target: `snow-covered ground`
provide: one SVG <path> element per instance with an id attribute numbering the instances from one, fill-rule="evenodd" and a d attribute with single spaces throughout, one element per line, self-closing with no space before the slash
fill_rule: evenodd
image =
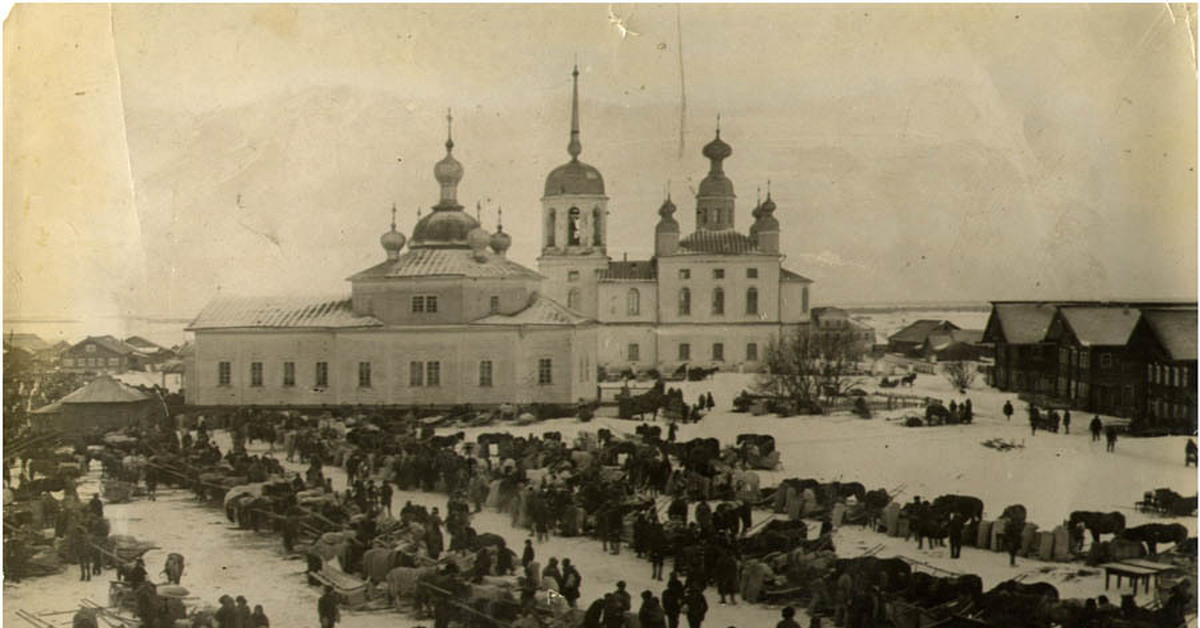
<path id="1" fill-rule="evenodd" d="M 1084 425 L 1091 418 L 1077 415 L 1072 435 L 1041 433 L 1031 437 L 1021 404 L 1010 424 L 999 410 L 1008 396 L 978 385 L 969 392 L 977 419 L 975 425 L 908 429 L 881 416 L 867 421 L 849 416 L 776 418 L 730 413 L 731 398 L 752 382 L 750 375 L 720 374 L 708 381 L 674 383 L 692 403 L 701 392 L 712 392 L 717 408 L 699 423 L 681 426 L 678 439 L 713 436 L 732 444 L 739 433 L 772 433 L 782 454 L 782 469 L 761 473 L 764 487 L 791 476 L 862 481 L 868 488 L 904 486 L 903 499 L 953 493 L 976 495 L 984 501 L 987 517 L 994 517 L 1009 504 L 1025 504 L 1031 521 L 1051 528 L 1077 509 L 1121 511 L 1132 526 L 1152 519 L 1132 509 L 1145 491 L 1165 486 L 1187 496 L 1196 492 L 1196 470 L 1183 467 L 1184 438 L 1121 439 L 1115 453 L 1106 453 L 1102 443 L 1092 443 Z M 317 591 L 305 585 L 302 562 L 285 558 L 278 536 L 234 530 L 218 509 L 197 505 L 184 491 L 161 491 L 159 501 L 106 506 L 115 533 L 133 535 L 161 546 L 145 555 L 150 572 L 159 570 L 168 552 L 184 553 L 189 561 L 183 582 L 201 602 L 213 603 L 222 594 L 245 595 L 252 604 L 263 604 L 275 626 L 314 626 Z M 966 547 L 961 560 L 950 560 L 946 549 L 917 551 L 915 544 L 854 527 L 838 530 L 836 540 L 840 555 L 851 556 L 882 543 L 881 556 L 904 555 L 943 569 L 980 574 L 986 587 L 1024 573 L 1027 581 L 1052 581 L 1066 597 L 1093 597 L 1104 593 L 1103 576 L 1093 568 L 1080 573 L 1082 565 L 1046 563 L 1022 559 L 1011 568 L 1005 555 Z M 636 597 L 644 588 L 660 593 L 662 585 L 650 579 L 650 564 L 627 551 L 616 557 L 602 552 L 598 540 L 553 538 L 536 547 L 539 559 L 569 557 L 583 572 L 582 604 L 609 591 L 622 578 Z M 19 626 L 15 610 L 60 611 L 75 607 L 80 599 L 107 600 L 108 576 L 80 584 L 76 568 L 56 576 L 5 584 L 3 618 Z M 751 627 L 774 625 L 780 609 L 761 605 L 720 606 L 712 589 L 708 594 L 711 610 L 706 625 Z M 603 427 L 632 435 L 636 423 L 600 416 L 588 424 L 564 418 L 509 430 L 517 434 L 561 431 L 565 437 Z M 344 627 L 425 626 L 429 624 L 391 612 L 344 615 Z M 511 527 L 507 516 L 485 511 L 474 518 L 477 530 L 502 534 L 515 549 L 521 546 L 528 533 Z M 961 400 L 943 378 L 921 375 L 911 393 Z M 395 500 L 445 508 L 445 495 L 398 491 Z M 981 441 L 995 437 L 1024 443 L 1024 448 L 1002 453 L 982 446 Z M 338 487 L 344 486 L 344 473 L 326 469 Z M 1183 522 L 1195 535 L 1197 527 L 1194 519 L 1153 520 Z M 468 439 L 497 427 L 467 429 Z M 95 487 L 95 476 L 80 491 L 86 497 Z M 50 618 L 62 624 L 70 615 Z"/>

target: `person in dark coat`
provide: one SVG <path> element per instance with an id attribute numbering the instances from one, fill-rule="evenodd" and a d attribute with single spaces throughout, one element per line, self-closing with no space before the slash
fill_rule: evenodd
<path id="1" fill-rule="evenodd" d="M 564 558 L 562 562 L 562 582 L 561 593 L 568 603 L 571 608 L 577 608 L 577 601 L 580 596 L 581 576 L 575 567 L 568 558 Z"/>
<path id="2" fill-rule="evenodd" d="M 663 609 L 667 619 L 668 624 L 668 628 L 678 628 L 684 596 L 683 584 L 679 581 L 675 572 L 670 573 L 667 586 L 664 590 L 661 597 Z"/>
<path id="3" fill-rule="evenodd" d="M 640 628 L 667 628 L 666 615 L 657 598 L 653 596 L 651 591 L 647 590 L 642 593 L 642 603 L 638 612 L 638 620 Z"/>
<path id="4" fill-rule="evenodd" d="M 710 391 L 706 396 L 705 408 L 710 411 L 715 407 L 714 399 Z"/>
<path id="5" fill-rule="evenodd" d="M 1003 407 L 1003 412 L 1006 418 L 1006 420 L 1010 421 L 1014 411 L 1011 401 L 1006 401 Z"/>
<path id="6" fill-rule="evenodd" d="M 147 573 L 143 559 L 139 557 L 136 560 L 134 565 L 128 573 L 127 580 L 130 585 L 135 588 L 146 581 Z"/>
<path id="7" fill-rule="evenodd" d="M 1197 444 L 1193 439 L 1189 439 L 1185 445 L 1185 467 L 1199 464 L 1197 463 Z"/>
<path id="8" fill-rule="evenodd" d="M 689 628 L 700 628 L 708 610 L 708 605 L 701 590 L 697 587 L 693 587 L 686 592 L 684 599 L 684 605 L 686 609 L 686 617 L 688 621 Z"/>
<path id="9" fill-rule="evenodd" d="M 249 628 L 270 628 L 270 621 L 265 613 L 262 605 L 255 605 L 249 626 Z"/>
<path id="10" fill-rule="evenodd" d="M 1100 436 L 1103 428 L 1102 422 L 1097 414 L 1090 422 L 1089 427 L 1093 442 L 1100 440 Z"/>
<path id="11" fill-rule="evenodd" d="M 1069 409 L 1064 409 L 1062 420 L 1062 425 L 1064 429 L 1064 434 L 1069 434 L 1070 432 L 1071 415 Z"/>
<path id="12" fill-rule="evenodd" d="M 318 610 L 319 620 L 321 628 L 333 628 L 340 620 L 340 613 L 338 596 L 331 585 L 325 585 L 324 589 L 324 593 L 318 601 Z"/>
<path id="13" fill-rule="evenodd" d="M 603 621 L 604 611 L 610 595 L 601 598 L 597 598 L 594 602 L 590 604 L 584 615 L 583 628 L 603 628 Z"/>
<path id="14" fill-rule="evenodd" d="M 781 610 L 782 619 L 776 624 L 775 628 L 800 628 L 800 625 L 794 620 L 796 612 L 794 607 L 788 606 Z"/>
<path id="15" fill-rule="evenodd" d="M 525 545 L 522 557 L 522 564 L 526 569 L 530 563 L 535 559 L 535 552 L 531 540 L 527 539 L 524 541 Z"/>
<path id="16" fill-rule="evenodd" d="M 1115 426 L 1109 425 L 1106 430 L 1106 451 L 1111 452 L 1115 452 L 1115 446 L 1118 439 L 1118 434 Z"/>
<path id="17" fill-rule="evenodd" d="M 964 521 L 958 512 L 952 512 L 947 523 L 946 530 L 950 545 L 950 554 L 952 559 L 958 559 L 961 553 L 963 532 L 964 532 Z"/>
<path id="18" fill-rule="evenodd" d="M 716 570 L 717 586 L 721 605 L 726 604 L 726 595 L 729 599 L 729 603 L 737 605 L 736 598 L 739 586 L 739 575 L 738 564 L 731 551 L 722 551 L 716 562 Z"/>
<path id="19" fill-rule="evenodd" d="M 625 608 L 620 598 L 613 594 L 608 594 L 605 598 L 603 626 L 606 628 L 624 628 L 625 624 Z"/>
<path id="20" fill-rule="evenodd" d="M 1029 421 L 1031 429 L 1031 435 L 1036 435 L 1037 426 L 1040 416 L 1038 409 L 1034 406 L 1031 405 L 1029 408 Z"/>

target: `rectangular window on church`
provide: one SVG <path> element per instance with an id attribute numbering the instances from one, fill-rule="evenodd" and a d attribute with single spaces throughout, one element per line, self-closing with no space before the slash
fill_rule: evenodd
<path id="1" fill-rule="evenodd" d="M 411 309 L 412 313 L 424 313 L 424 305 L 425 301 L 423 296 L 414 296 L 411 300 Z"/>
<path id="2" fill-rule="evenodd" d="M 251 362 L 251 381 L 250 385 L 253 387 L 263 387 L 263 366 L 262 362 Z"/>
<path id="3" fill-rule="evenodd" d="M 640 358 L 640 346 L 636 343 L 630 343 L 627 348 L 628 360 L 631 362 L 637 362 Z"/>
<path id="4" fill-rule="evenodd" d="M 322 388 L 328 387 L 328 363 L 323 361 L 315 363 L 315 387 Z"/>
<path id="5" fill-rule="evenodd" d="M 723 343 L 714 343 L 712 346 L 712 360 L 717 362 L 724 361 L 724 347 Z"/>
<path id="6" fill-rule="evenodd" d="M 291 387 L 295 386 L 295 362 L 283 362 L 283 387 Z"/>
<path id="7" fill-rule="evenodd" d="M 490 313 L 495 314 L 500 312 L 500 296 L 491 296 L 490 299 L 490 306 L 489 304 Z"/>
<path id="8" fill-rule="evenodd" d="M 426 362 L 426 386 L 435 387 L 440 385 L 440 362 L 434 361 Z"/>
<path id="9" fill-rule="evenodd" d="M 434 313 L 438 312 L 438 300 L 437 296 L 430 295 L 425 297 L 425 309 L 426 313 Z"/>
<path id="10" fill-rule="evenodd" d="M 552 372 L 552 360 L 549 358 L 541 358 L 538 362 L 538 381 L 539 385 L 549 385 L 553 383 Z"/>
<path id="11" fill-rule="evenodd" d="M 484 360 L 479 363 L 479 387 L 493 387 L 493 363 L 489 360 Z"/>
<path id="12" fill-rule="evenodd" d="M 690 279 L 690 269 L 679 269 L 679 279 L 683 280 Z"/>
<path id="13" fill-rule="evenodd" d="M 420 387 L 424 385 L 424 363 L 419 361 L 412 361 L 410 364 L 410 387 Z"/>
<path id="14" fill-rule="evenodd" d="M 579 281 L 580 277 L 580 272 L 576 270 L 568 271 L 568 282 L 575 282 Z"/>
<path id="15" fill-rule="evenodd" d="M 748 343 L 746 347 L 746 361 L 758 361 L 758 347 L 756 343 Z"/>
<path id="16" fill-rule="evenodd" d="M 681 361 L 686 361 L 690 360 L 690 343 L 680 343 L 678 347 L 678 359 Z"/>
<path id="17" fill-rule="evenodd" d="M 723 279 L 725 276 L 725 272 L 723 268 L 717 268 L 713 270 L 713 279 Z"/>
<path id="18" fill-rule="evenodd" d="M 758 278 L 758 268 L 746 268 L 746 277 L 752 279 Z"/>
<path id="19" fill-rule="evenodd" d="M 371 362 L 358 362 L 358 386 L 361 388 L 371 388 Z"/>
<path id="20" fill-rule="evenodd" d="M 231 363 L 226 361 L 218 362 L 218 386 L 231 386 Z"/>

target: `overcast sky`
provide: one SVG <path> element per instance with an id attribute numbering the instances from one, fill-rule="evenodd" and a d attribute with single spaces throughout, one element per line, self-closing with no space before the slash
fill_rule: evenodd
<path id="1" fill-rule="evenodd" d="M 610 256 L 644 258 L 653 252 L 653 224 L 669 180 L 685 234 L 694 228 L 693 188 L 708 168 L 700 152 L 721 112 L 723 137 L 734 149 L 725 167 L 738 193 L 736 227 L 747 230 L 757 189 L 771 179 L 787 267 L 813 279 L 816 304 L 942 299 L 1156 297 L 1195 297 L 1197 264 L 1195 5 L 829 6 L 614 5 L 636 35 L 621 38 L 605 4 L 559 6 L 22 5 L 12 11 L 4 32 L 4 311 L 6 316 L 125 314 L 192 316 L 216 294 L 349 294 L 346 277 L 385 258 L 377 242 L 396 203 L 402 232 L 438 200 L 432 165 L 444 155 L 445 109 L 454 108 L 455 155 L 466 168 L 458 199 L 471 207 L 480 201 L 490 230 L 502 205 L 516 260 L 535 268 L 540 239 L 540 199 L 546 173 L 567 159 L 571 64 L 579 58 L 583 159 L 604 173 L 610 202 Z"/>

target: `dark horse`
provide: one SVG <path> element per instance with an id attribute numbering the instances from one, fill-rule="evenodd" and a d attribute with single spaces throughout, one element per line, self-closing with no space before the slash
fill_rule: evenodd
<path id="1" fill-rule="evenodd" d="M 1073 511 L 1069 518 L 1069 525 L 1073 528 L 1080 523 L 1091 533 L 1093 543 L 1099 543 L 1101 534 L 1111 534 L 1120 535 L 1125 529 L 1126 523 L 1123 513 L 1113 511 L 1108 513 L 1088 511 Z"/>
<path id="2" fill-rule="evenodd" d="M 1150 555 L 1156 555 L 1156 544 L 1170 542 L 1177 546 L 1185 541 L 1188 536 L 1188 529 L 1183 524 L 1164 524 L 1152 523 L 1125 529 L 1118 537 L 1145 543 Z"/>

